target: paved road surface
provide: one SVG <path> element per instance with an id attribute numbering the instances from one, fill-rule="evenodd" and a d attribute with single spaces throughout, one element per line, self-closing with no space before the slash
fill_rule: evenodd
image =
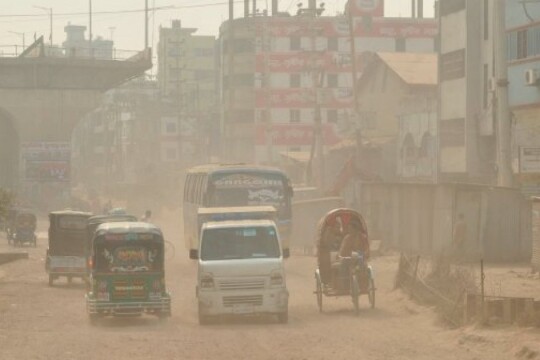
<path id="1" fill-rule="evenodd" d="M 347 298 L 333 299 L 325 298 L 326 313 L 319 314 L 315 303 L 313 273 L 315 261 L 313 257 L 293 256 L 287 263 L 287 279 L 290 292 L 290 324 L 281 325 L 271 318 L 248 320 L 243 319 L 202 327 L 197 322 L 195 292 L 196 268 L 178 243 L 176 257 L 167 264 L 167 281 L 173 297 L 173 317 L 164 324 L 152 317 L 125 319 L 106 319 L 97 326 L 90 326 L 85 312 L 84 286 L 76 281 L 71 287 L 61 281 L 54 288 L 48 287 L 44 268 L 45 238 L 40 238 L 38 249 L 29 249 L 30 259 L 0 266 L 0 359 L 284 359 L 511 359 L 524 349 L 521 343 L 534 342 L 534 334 L 524 331 L 520 334 L 515 330 L 478 330 L 471 328 L 456 330 L 448 329 L 438 322 L 431 310 L 414 304 L 400 292 L 391 290 L 397 257 L 385 257 L 374 260 L 378 283 L 377 308 L 373 310 L 368 307 L 367 298 L 361 299 L 363 308 L 359 317 L 353 315 L 351 301 Z M 7 248 L 5 240 L 0 236 L 0 251 Z"/>

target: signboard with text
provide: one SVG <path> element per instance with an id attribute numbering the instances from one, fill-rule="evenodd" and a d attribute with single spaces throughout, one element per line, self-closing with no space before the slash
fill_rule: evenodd
<path id="1" fill-rule="evenodd" d="M 520 150 L 519 164 L 520 168 L 520 173 L 525 174 L 540 174 L 540 147 L 521 147 Z"/>

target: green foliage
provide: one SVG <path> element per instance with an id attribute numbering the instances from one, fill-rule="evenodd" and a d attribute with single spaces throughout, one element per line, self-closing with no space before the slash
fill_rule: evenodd
<path id="1" fill-rule="evenodd" d="M 7 190 L 0 188 L 0 219 L 4 219 L 6 217 L 8 209 L 13 205 L 14 199 L 13 193 Z"/>

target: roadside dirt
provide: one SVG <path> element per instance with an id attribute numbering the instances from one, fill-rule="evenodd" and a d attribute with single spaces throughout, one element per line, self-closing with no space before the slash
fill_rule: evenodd
<path id="1" fill-rule="evenodd" d="M 173 316 L 165 324 L 152 317 L 120 319 L 106 319 L 95 327 L 89 324 L 85 311 L 83 284 L 76 282 L 71 286 L 60 282 L 53 289 L 47 285 L 44 261 L 46 234 L 42 232 L 37 249 L 28 248 L 30 259 L 0 266 L 0 359 L 195 359 L 348 359 L 352 358 L 371 359 L 540 359 L 539 330 L 525 328 L 508 327 L 479 328 L 472 326 L 456 330 L 447 328 L 437 320 L 433 310 L 413 303 L 401 292 L 392 290 L 398 257 L 388 256 L 373 259 L 378 289 L 376 310 L 369 309 L 367 298 L 361 299 L 362 309 L 360 316 L 354 316 L 349 298 L 324 298 L 325 313 L 319 314 L 313 293 L 315 258 L 305 256 L 293 256 L 287 263 L 287 278 L 290 295 L 290 324 L 280 325 L 272 318 L 250 319 L 239 319 L 204 327 L 198 326 L 195 293 L 196 266 L 188 258 L 183 246 L 179 228 L 171 218 L 163 227 L 166 238 L 176 246 L 176 255 L 167 265 L 167 282 L 173 297 Z M 511 269 L 503 273 L 518 279 L 521 271 Z M 7 241 L 0 236 L 0 251 L 7 249 Z M 518 287 L 528 288 L 535 286 L 528 280 Z"/>

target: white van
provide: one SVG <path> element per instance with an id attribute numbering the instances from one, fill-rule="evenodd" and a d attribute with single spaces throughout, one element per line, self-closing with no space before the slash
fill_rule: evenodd
<path id="1" fill-rule="evenodd" d="M 288 293 L 283 262 L 289 255 L 289 249 L 282 249 L 276 224 L 270 220 L 234 220 L 232 221 L 208 222 L 202 225 L 198 250 L 191 250 L 189 258 L 198 259 L 198 282 L 197 289 L 199 324 L 206 324 L 214 317 L 221 315 L 244 315 L 273 314 L 277 316 L 280 323 L 288 323 Z"/>

